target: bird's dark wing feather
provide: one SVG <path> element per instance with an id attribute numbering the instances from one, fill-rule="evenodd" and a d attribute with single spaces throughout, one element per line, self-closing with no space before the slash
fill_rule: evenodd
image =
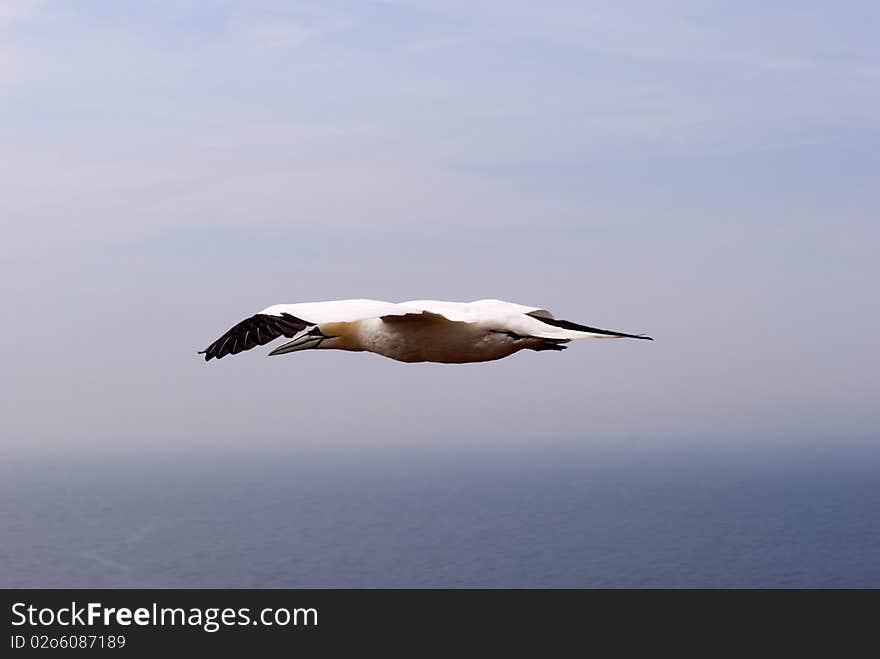
<path id="1" fill-rule="evenodd" d="M 615 337 L 653 340 L 652 338 L 644 335 L 640 335 L 630 334 L 581 325 L 569 321 L 546 317 L 542 315 L 537 315 L 534 313 L 529 313 L 528 315 L 546 324 L 564 329 L 600 334 Z"/>
<path id="2" fill-rule="evenodd" d="M 280 316 L 265 314 L 257 314 L 236 324 L 199 354 L 204 354 L 206 362 L 213 358 L 219 359 L 228 354 L 235 354 L 259 345 L 264 345 L 282 336 L 290 338 L 309 326 L 313 324 L 283 312 Z"/>

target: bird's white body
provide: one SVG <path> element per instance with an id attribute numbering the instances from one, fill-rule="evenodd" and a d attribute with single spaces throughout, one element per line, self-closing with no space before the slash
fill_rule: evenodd
<path id="1" fill-rule="evenodd" d="M 360 299 L 325 302 L 274 305 L 236 325 L 204 351 L 207 359 L 233 354 L 257 345 L 262 345 L 283 335 L 294 339 L 269 353 L 275 355 L 309 349 L 334 349 L 371 352 L 404 362 L 430 362 L 453 363 L 480 362 L 500 359 L 523 349 L 542 350 L 560 350 L 571 340 L 584 338 L 645 337 L 598 329 L 555 319 L 547 310 L 496 300 L 482 300 L 466 303 L 425 300 L 396 303 Z"/>
<path id="2" fill-rule="evenodd" d="M 490 330 L 479 323 L 450 322 L 443 317 L 426 313 L 423 317 L 411 320 L 407 317 L 363 320 L 327 329 L 338 332 L 338 336 L 325 342 L 326 347 L 357 351 L 368 351 L 404 362 L 425 362 L 459 363 L 488 361 L 505 357 L 527 346 L 523 344 L 517 346 L 517 341 L 505 333 Z"/>

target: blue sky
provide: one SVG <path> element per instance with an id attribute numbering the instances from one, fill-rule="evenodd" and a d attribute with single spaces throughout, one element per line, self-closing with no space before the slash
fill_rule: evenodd
<path id="1" fill-rule="evenodd" d="M 440 441 L 451 435 L 475 438 L 641 438 L 654 441 L 755 441 L 864 439 L 876 435 L 878 229 L 880 73 L 875 3 L 547 2 L 49 2 L 8 0 L 0 5 L 0 212 L 4 236 L 0 260 L 0 298 L 9 312 L 2 324 L 4 447 L 10 450 L 320 440 Z M 258 351 L 207 366 L 193 355 L 232 323 L 272 303 L 349 297 L 471 299 L 494 297 L 549 307 L 561 318 L 655 335 L 656 342 L 593 342 L 557 355 L 527 354 L 493 364 L 458 367 L 398 364 L 369 355 L 303 354 L 268 360 Z"/>

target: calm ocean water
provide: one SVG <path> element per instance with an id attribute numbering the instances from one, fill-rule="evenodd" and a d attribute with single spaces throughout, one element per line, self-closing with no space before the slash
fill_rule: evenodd
<path id="1" fill-rule="evenodd" d="M 880 587 L 880 451 L 872 445 L 814 444 L 773 449 L 753 442 L 748 449 L 672 446 L 643 441 L 600 445 L 561 441 L 486 445 L 377 445 L 212 451 L 202 454 L 6 458 L 0 465 L 0 587 Z"/>

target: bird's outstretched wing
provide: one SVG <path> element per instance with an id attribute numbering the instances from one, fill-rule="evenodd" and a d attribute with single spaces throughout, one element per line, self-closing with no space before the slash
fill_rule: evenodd
<path id="1" fill-rule="evenodd" d="M 442 315 L 451 321 L 487 324 L 497 330 L 507 330 L 522 335 L 553 339 L 610 338 L 635 338 L 652 340 L 650 337 L 597 328 L 555 318 L 549 310 L 493 299 L 485 299 L 466 303 L 425 300 L 406 302 L 405 305 L 420 308 L 428 312 Z"/>
<path id="2" fill-rule="evenodd" d="M 199 354 L 205 354 L 205 360 L 209 361 L 213 358 L 219 359 L 229 354 L 235 354 L 259 345 L 264 345 L 282 336 L 287 337 L 292 337 L 312 324 L 290 314 L 282 312 L 278 314 L 258 313 L 236 324 Z"/>
<path id="3" fill-rule="evenodd" d="M 371 318 L 397 316 L 421 312 L 421 310 L 404 305 L 368 299 L 273 305 L 236 324 L 199 354 L 204 354 L 206 362 L 214 358 L 219 359 L 229 354 L 236 354 L 259 345 L 264 345 L 282 336 L 291 338 L 306 329 L 325 323 L 352 322 Z"/>
<path id="4" fill-rule="evenodd" d="M 640 334 L 631 334 L 587 326 L 569 321 L 556 319 L 551 316 L 547 317 L 533 313 L 528 313 L 527 315 L 538 320 L 547 325 L 565 330 L 592 334 L 598 337 L 621 338 L 631 338 L 653 340 L 651 337 Z"/>
<path id="5" fill-rule="evenodd" d="M 316 325 L 325 323 L 352 322 L 373 318 L 402 315 L 410 313 L 420 313 L 420 309 L 403 304 L 367 299 L 352 299 L 322 302 L 314 302 L 274 305 L 259 313 L 274 315 L 282 313 L 288 313 Z"/>
<path id="6" fill-rule="evenodd" d="M 553 318 L 552 314 L 544 309 L 493 299 L 486 299 L 470 302 L 454 302 L 431 300 L 421 300 L 404 302 L 403 305 L 443 316 L 452 321 L 478 323 L 520 315 L 531 314 L 542 317 Z"/>

